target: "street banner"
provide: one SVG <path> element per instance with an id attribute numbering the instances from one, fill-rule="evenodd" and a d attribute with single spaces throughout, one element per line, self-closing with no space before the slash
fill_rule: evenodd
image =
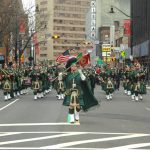
<path id="1" fill-rule="evenodd" d="M 129 19 L 125 19 L 124 22 L 124 35 L 128 36 L 131 35 L 131 20 Z"/>
<path id="2" fill-rule="evenodd" d="M 39 45 L 37 37 L 37 34 L 35 32 L 33 36 L 33 41 L 35 48 L 35 54 L 39 55 L 40 51 Z"/>
<path id="3" fill-rule="evenodd" d="M 25 18 L 23 17 L 19 17 L 19 34 L 25 34 Z"/>

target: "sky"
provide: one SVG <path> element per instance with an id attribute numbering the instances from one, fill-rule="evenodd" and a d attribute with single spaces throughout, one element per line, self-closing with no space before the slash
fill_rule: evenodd
<path id="1" fill-rule="evenodd" d="M 28 9 L 35 5 L 35 1 L 33 0 L 22 0 L 24 8 L 27 9 Z"/>
<path id="2" fill-rule="evenodd" d="M 29 18 L 29 23 L 28 21 L 29 25 L 30 26 L 28 27 L 33 29 L 34 27 L 34 23 L 33 23 L 35 20 L 34 16 L 35 10 L 35 0 L 22 0 L 25 12 L 26 13 L 28 14 Z"/>

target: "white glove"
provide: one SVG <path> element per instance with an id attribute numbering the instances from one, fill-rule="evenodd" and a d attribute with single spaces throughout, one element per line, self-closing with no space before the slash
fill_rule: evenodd
<path id="1" fill-rule="evenodd" d="M 62 72 L 60 72 L 59 75 L 60 77 L 62 74 Z"/>
<path id="2" fill-rule="evenodd" d="M 83 74 L 81 69 L 78 69 L 78 72 L 81 74 Z"/>
<path id="3" fill-rule="evenodd" d="M 78 70 L 78 71 L 80 74 L 82 82 L 83 81 L 86 79 L 85 75 L 83 74 L 81 69 Z"/>

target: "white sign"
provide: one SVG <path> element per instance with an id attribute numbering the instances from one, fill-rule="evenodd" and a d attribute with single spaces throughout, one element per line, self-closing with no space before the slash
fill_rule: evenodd
<path id="1" fill-rule="evenodd" d="M 104 57 L 108 56 L 106 57 L 109 57 L 111 56 L 111 52 L 102 52 L 102 56 Z"/>
<path id="2" fill-rule="evenodd" d="M 120 52 L 121 51 L 120 47 L 114 47 L 114 52 Z"/>
<path id="3" fill-rule="evenodd" d="M 95 40 L 95 44 L 98 45 L 100 43 L 98 39 L 96 42 Z"/>
<path id="4" fill-rule="evenodd" d="M 102 48 L 110 48 L 112 46 L 109 44 L 102 44 Z"/>

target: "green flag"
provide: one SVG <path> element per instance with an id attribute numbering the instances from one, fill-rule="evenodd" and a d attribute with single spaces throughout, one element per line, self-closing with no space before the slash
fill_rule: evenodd
<path id="1" fill-rule="evenodd" d="M 97 64 L 102 65 L 104 64 L 103 60 L 101 60 L 100 57 L 97 61 Z"/>
<path id="2" fill-rule="evenodd" d="M 82 53 L 79 53 L 77 57 L 77 61 L 78 60 L 81 58 L 82 58 Z"/>

